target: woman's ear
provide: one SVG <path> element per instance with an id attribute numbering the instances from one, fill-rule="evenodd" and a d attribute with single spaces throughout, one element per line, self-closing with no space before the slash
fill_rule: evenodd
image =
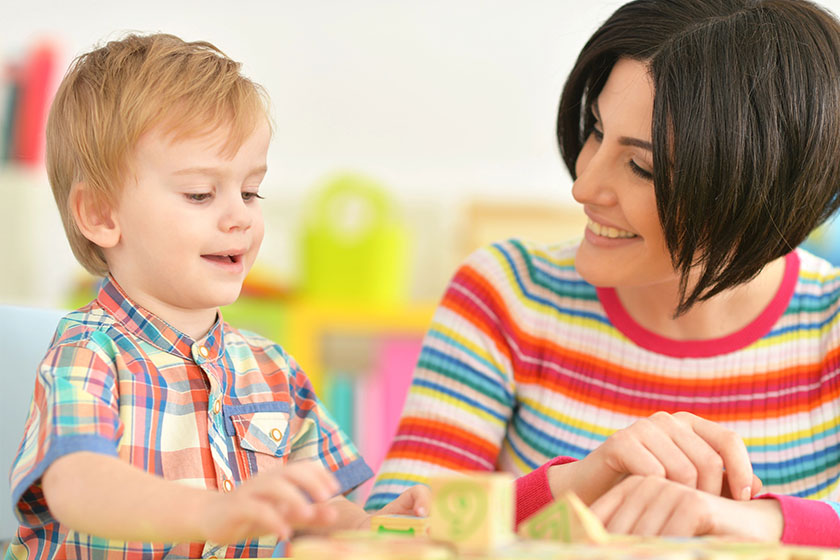
<path id="1" fill-rule="evenodd" d="M 114 209 L 109 204 L 98 201 L 92 190 L 83 180 L 72 185 L 68 202 L 73 217 L 77 226 L 83 235 L 93 243 L 102 248 L 110 248 L 115 246 L 120 238 L 120 230 Z"/>

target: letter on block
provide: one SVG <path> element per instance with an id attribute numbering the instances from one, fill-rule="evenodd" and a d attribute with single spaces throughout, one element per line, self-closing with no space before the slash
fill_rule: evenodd
<path id="1" fill-rule="evenodd" d="M 427 537 L 429 530 L 428 518 L 404 515 L 388 514 L 374 515 L 371 519 L 371 530 L 377 533 L 398 536 L 421 537 Z"/>
<path id="2" fill-rule="evenodd" d="M 432 495 L 432 504 L 429 518 L 430 526 L 430 536 L 434 539 L 452 542 L 460 552 L 484 553 L 508 544 L 514 540 L 513 528 L 514 522 L 513 476 L 505 473 L 469 473 L 465 476 L 454 475 L 450 476 L 432 477 L 428 480 Z"/>
<path id="3" fill-rule="evenodd" d="M 600 521 L 574 493 L 568 491 L 558 499 L 544 507 L 532 516 L 520 524 L 518 532 L 521 537 L 531 539 L 555 540 L 567 543 L 603 543 L 609 541 L 609 535 Z"/>

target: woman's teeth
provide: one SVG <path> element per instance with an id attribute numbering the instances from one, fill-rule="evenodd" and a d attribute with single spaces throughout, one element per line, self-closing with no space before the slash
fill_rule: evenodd
<path id="1" fill-rule="evenodd" d="M 629 238 L 636 237 L 636 235 L 628 231 L 622 230 L 615 228 L 601 225 L 591 220 L 588 220 L 587 225 L 588 229 L 598 235 L 609 238 Z"/>

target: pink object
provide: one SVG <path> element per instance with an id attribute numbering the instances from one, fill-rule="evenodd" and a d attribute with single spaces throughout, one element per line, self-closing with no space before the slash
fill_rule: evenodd
<path id="1" fill-rule="evenodd" d="M 373 471 L 377 472 L 383 461 L 395 434 L 412 376 L 422 345 L 422 339 L 418 337 L 395 337 L 382 339 L 378 344 L 379 349 L 375 370 L 359 377 L 356 392 L 355 416 L 356 424 L 356 443 L 360 452 Z M 363 502 L 367 497 L 373 485 L 372 479 L 359 487 L 356 492 L 359 499 Z"/>
<path id="2" fill-rule="evenodd" d="M 355 410 L 356 444 L 362 456 L 375 474 L 380 466 L 388 445 L 382 434 L 382 427 L 384 419 L 384 387 L 377 372 L 367 372 L 359 374 L 356 386 Z M 358 503 L 364 503 L 372 487 L 373 478 L 358 487 L 356 493 Z"/>
<path id="3" fill-rule="evenodd" d="M 570 457 L 560 456 L 552 459 L 533 471 L 516 479 L 515 484 L 515 528 L 518 528 L 519 524 L 553 501 L 554 497 L 551 492 L 547 476 L 548 468 L 555 465 L 560 465 L 576 461 L 576 459 Z"/>
<path id="4" fill-rule="evenodd" d="M 48 43 L 40 43 L 33 48 L 21 69 L 20 96 L 13 143 L 13 157 L 20 162 L 33 165 L 39 164 L 42 157 L 45 140 L 45 129 L 47 110 L 51 93 L 52 77 L 56 64 L 56 49 Z"/>
<path id="5" fill-rule="evenodd" d="M 412 375 L 422 347 L 422 338 L 392 338 L 383 340 L 380 347 L 379 370 L 378 376 L 383 380 L 384 388 L 384 422 L 383 427 L 386 446 L 389 446 L 396 432 L 408 391 L 411 384 Z M 378 460 L 370 466 L 376 471 L 379 467 L 382 460 Z"/>
<path id="6" fill-rule="evenodd" d="M 712 339 L 679 341 L 661 336 L 640 326 L 629 314 L 621 303 L 614 288 L 597 287 L 598 296 L 612 324 L 631 340 L 641 347 L 654 352 L 675 357 L 711 357 L 734 351 L 749 345 L 767 335 L 787 309 L 796 287 L 799 276 L 800 261 L 796 251 L 791 251 L 785 258 L 786 266 L 782 282 L 773 299 L 759 316 L 740 330 L 729 335 Z"/>
<path id="7" fill-rule="evenodd" d="M 784 522 L 784 526 L 781 543 L 788 544 L 829 547 L 835 548 L 840 547 L 840 523 L 836 512 L 832 506 L 825 502 L 791 496 L 768 493 L 756 497 L 756 499 L 776 499 L 780 505 Z"/>

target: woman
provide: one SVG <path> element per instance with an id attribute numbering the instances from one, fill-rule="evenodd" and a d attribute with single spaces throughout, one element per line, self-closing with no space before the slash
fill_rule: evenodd
<path id="1" fill-rule="evenodd" d="M 837 317 L 840 275 L 830 264 L 794 247 L 838 208 L 840 184 L 840 24 L 815 4 L 798 0 L 636 0 L 618 9 L 585 44 L 563 90 L 557 128 L 561 154 L 574 179 L 573 193 L 590 220 L 577 245 L 540 246 L 513 239 L 476 252 L 456 271 L 427 334 L 398 432 L 367 506 L 378 507 L 431 474 L 452 470 L 503 470 L 517 474 L 517 520 L 522 520 L 564 490 L 575 490 L 613 532 L 653 535 L 723 535 L 840 547 L 840 435 L 840 324 Z"/>

